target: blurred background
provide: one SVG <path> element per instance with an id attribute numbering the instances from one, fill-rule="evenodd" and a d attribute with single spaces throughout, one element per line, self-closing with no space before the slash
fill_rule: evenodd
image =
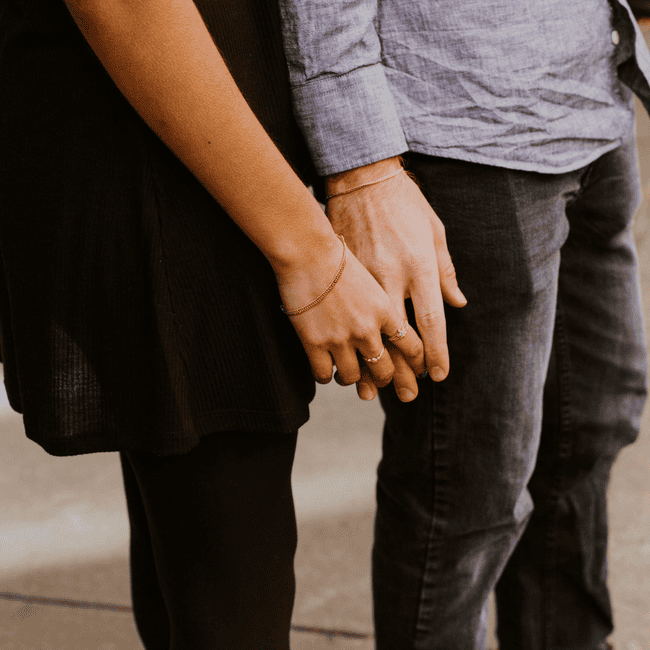
<path id="1" fill-rule="evenodd" d="M 117 453 L 67 458 L 52 458 L 24 437 L 21 417 L 9 410 L 3 388 L 0 392 L 0 649 L 5 650 L 141 650 L 130 611 L 128 564 L 128 525 Z M 379 403 L 362 403 L 353 388 L 319 386 L 310 421 L 301 431 L 293 477 L 299 524 L 299 547 L 296 564 L 298 586 L 292 640 L 293 650 L 314 649 L 373 648 L 370 594 L 370 555 L 374 509 L 374 474 L 380 455 L 382 416 Z M 650 407 L 645 414 L 640 441 L 622 453 L 615 467 L 610 492 L 610 580 L 617 628 L 612 640 L 617 650 L 650 650 Z M 636 222 L 636 237 L 640 255 L 646 320 L 650 325 L 650 119 L 637 104 L 637 130 L 643 198 Z M 490 649 L 497 647 L 491 631 Z"/>

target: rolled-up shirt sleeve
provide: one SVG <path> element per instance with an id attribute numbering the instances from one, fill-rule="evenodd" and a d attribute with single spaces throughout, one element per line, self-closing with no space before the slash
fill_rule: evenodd
<path id="1" fill-rule="evenodd" d="M 318 173 L 322 175 L 330 175 L 403 153 L 408 149 L 381 61 L 381 47 L 376 28 L 377 0 L 279 0 L 283 21 L 283 35 L 290 77 L 295 114 L 307 142 Z"/>

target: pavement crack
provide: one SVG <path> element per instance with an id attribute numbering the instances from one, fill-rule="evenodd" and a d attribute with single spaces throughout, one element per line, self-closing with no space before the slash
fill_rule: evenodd
<path id="1" fill-rule="evenodd" d="M 62 607 L 100 611 L 109 611 L 132 614 L 134 609 L 129 605 L 125 605 L 72 599 L 56 598 L 34 595 L 21 594 L 10 592 L 0 592 L 0 600 L 19 602 L 35 605 Z M 360 639 L 371 639 L 374 635 L 361 632 L 299 625 L 292 625 L 291 629 L 296 632 L 325 636 L 330 640 L 337 638 Z"/>

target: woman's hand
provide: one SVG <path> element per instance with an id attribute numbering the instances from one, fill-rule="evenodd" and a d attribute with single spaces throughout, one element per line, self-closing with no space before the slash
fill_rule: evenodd
<path id="1" fill-rule="evenodd" d="M 395 369 L 390 355 L 384 349 L 385 343 L 381 336 L 392 337 L 404 326 L 404 319 L 398 306 L 392 304 L 382 288 L 348 249 L 346 263 L 340 278 L 323 300 L 302 314 L 289 316 L 301 340 L 309 358 L 315 378 L 320 383 L 327 383 L 331 380 L 334 364 L 337 369 L 337 381 L 345 386 L 357 383 L 361 378 L 359 355 L 366 359 L 364 372 L 370 372 L 374 385 L 385 386 L 392 380 Z M 306 259 L 298 268 L 276 272 L 283 303 L 289 312 L 311 303 L 326 289 L 340 267 L 344 250 L 340 241 L 333 236 L 327 251 L 320 250 L 313 260 Z M 406 335 L 392 343 L 402 354 L 416 375 L 425 371 L 423 344 L 413 329 L 408 328 Z M 359 395 L 366 400 L 375 396 L 371 392 Z M 380 357 L 378 361 L 366 360 Z"/>
<path id="2" fill-rule="evenodd" d="M 241 94 L 192 0 L 141 0 L 132 3 L 119 0 L 65 0 L 75 20 L 117 86 L 139 114 L 198 179 L 267 258 L 276 272 L 285 305 L 290 311 L 311 302 L 327 287 L 341 263 L 342 247 L 325 214 L 270 139 Z M 382 333 L 393 336 L 404 324 L 400 310 L 391 304 L 385 292 L 350 252 L 341 280 L 319 305 L 292 320 L 308 354 L 317 380 L 329 382 L 335 362 L 341 382 L 353 384 L 361 378 L 357 352 L 370 359 L 383 351 Z M 412 331 L 398 345 L 408 361 L 401 363 L 417 372 L 424 369 L 422 343 Z M 378 386 L 390 382 L 394 366 L 387 351 L 377 363 L 369 362 L 367 374 Z"/>

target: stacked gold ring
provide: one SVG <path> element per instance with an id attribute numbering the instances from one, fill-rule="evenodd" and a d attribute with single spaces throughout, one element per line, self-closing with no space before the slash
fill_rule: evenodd
<path id="1" fill-rule="evenodd" d="M 365 362 L 368 363 L 375 363 L 379 361 L 382 357 L 386 349 L 385 347 L 384 347 L 378 356 L 369 358 L 363 357 Z"/>
<path id="2" fill-rule="evenodd" d="M 405 320 L 400 329 L 392 336 L 387 339 L 390 341 L 395 341 L 400 340 L 406 336 L 409 326 L 408 320 Z"/>

